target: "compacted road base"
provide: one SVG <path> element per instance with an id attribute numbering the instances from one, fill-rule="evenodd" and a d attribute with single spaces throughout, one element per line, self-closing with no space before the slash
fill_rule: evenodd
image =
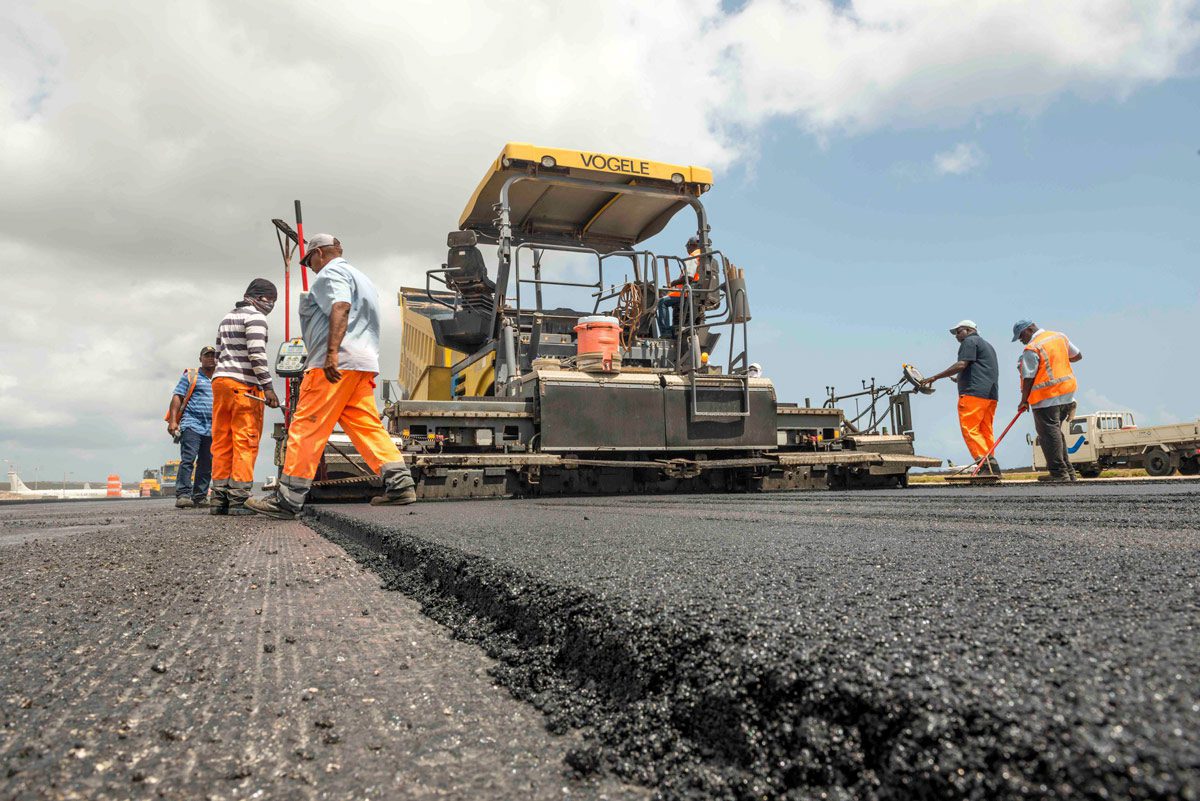
<path id="1" fill-rule="evenodd" d="M 385 575 L 390 585 L 422 600 L 426 612 L 501 660 L 494 672 L 514 693 L 541 708 L 556 732 L 581 727 L 586 741 L 566 754 L 573 769 L 642 783 L 667 798 L 1200 798 L 1200 487 L 1156 484 L 722 496 L 694 496 L 420 504 L 404 510 L 349 505 L 320 507 L 309 523 Z"/>
<path id="2" fill-rule="evenodd" d="M 175 511 L 166 501 L 0 505 L 0 773 L 0 799 L 249 798 L 640 798 L 650 793 L 609 780 L 580 781 L 563 765 L 566 754 L 579 746 L 578 736 L 552 737 L 538 711 L 514 699 L 487 674 L 494 663 L 473 646 L 454 641 L 404 596 L 380 590 L 378 578 L 302 524 Z"/>

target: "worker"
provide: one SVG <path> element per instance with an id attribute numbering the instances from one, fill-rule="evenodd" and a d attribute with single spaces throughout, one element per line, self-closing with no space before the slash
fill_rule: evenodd
<path id="1" fill-rule="evenodd" d="M 1079 480 L 1070 461 L 1063 426 L 1072 420 L 1076 406 L 1074 399 L 1077 384 L 1072 365 L 1083 358 L 1081 351 L 1062 333 L 1042 330 L 1031 320 L 1023 319 L 1013 325 L 1013 341 L 1021 341 L 1025 346 L 1018 363 L 1021 386 L 1020 411 L 1032 410 L 1035 427 L 1049 472 L 1048 481 L 1057 483 Z"/>
<path id="2" fill-rule="evenodd" d="M 210 513 L 216 515 L 252 514 L 244 507 L 253 487 L 254 470 L 263 428 L 264 405 L 275 409 L 280 405 L 273 388 L 267 353 L 268 327 L 266 316 L 271 313 L 277 298 L 277 288 L 268 279 L 256 278 L 248 286 L 243 297 L 220 323 L 216 344 L 218 356 L 213 386 L 212 455 L 213 494 Z"/>
<path id="3" fill-rule="evenodd" d="M 923 384 L 929 388 L 939 379 L 956 377 L 959 394 L 957 407 L 961 433 L 973 460 L 977 464 L 987 456 L 986 468 L 995 475 L 1000 475 L 999 465 L 994 453 L 994 419 L 998 402 L 998 388 L 999 368 L 995 348 L 980 336 L 975 321 L 965 319 L 949 329 L 959 343 L 957 361 L 945 370 L 926 379 Z"/>
<path id="4" fill-rule="evenodd" d="M 415 484 L 399 450 L 382 425 L 374 397 L 375 379 L 379 372 L 380 310 L 378 293 L 372 281 L 344 258 L 340 240 L 328 234 L 313 235 L 303 261 L 316 275 L 309 294 L 302 296 L 300 307 L 302 334 L 310 357 L 288 434 L 283 474 L 273 494 L 249 500 L 247 506 L 260 514 L 279 519 L 294 519 L 302 509 L 330 434 L 338 423 L 372 470 L 382 476 L 385 493 L 371 500 L 372 505 L 403 505 L 416 501 Z"/>
<path id="5" fill-rule="evenodd" d="M 180 446 L 180 462 L 176 482 L 176 508 L 205 507 L 211 478 L 212 410 L 212 381 L 217 361 L 217 350 L 211 346 L 205 346 L 200 350 L 199 367 L 186 370 L 175 386 L 167 415 L 168 433 Z"/>
<path id="6" fill-rule="evenodd" d="M 762 378 L 762 369 L 760 363 L 751 363 L 747 370 L 747 376 L 750 378 Z"/>
<path id="7" fill-rule="evenodd" d="M 681 316 L 681 305 L 682 287 L 686 284 L 696 283 L 699 279 L 701 248 L 699 237 L 693 236 L 686 242 L 686 250 L 688 254 L 688 260 L 694 260 L 693 274 L 689 276 L 686 263 L 681 265 L 681 275 L 670 282 L 669 286 L 680 288 L 668 290 L 665 297 L 660 297 L 657 312 L 659 336 L 673 339 Z"/>

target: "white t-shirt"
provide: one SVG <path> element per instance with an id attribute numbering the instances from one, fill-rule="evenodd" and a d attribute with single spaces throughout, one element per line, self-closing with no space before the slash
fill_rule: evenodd
<path id="1" fill-rule="evenodd" d="M 302 295 L 299 309 L 303 336 L 308 352 L 307 369 L 324 368 L 329 334 L 329 321 L 334 303 L 345 302 L 350 304 L 347 330 L 338 352 L 338 369 L 378 373 L 381 317 L 377 290 L 369 278 L 340 256 L 326 264 L 316 276 L 307 295 Z"/>

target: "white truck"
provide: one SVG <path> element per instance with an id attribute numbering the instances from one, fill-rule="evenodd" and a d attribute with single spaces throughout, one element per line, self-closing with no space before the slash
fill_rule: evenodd
<path id="1" fill-rule="evenodd" d="M 1105 468 L 1120 467 L 1144 468 L 1149 475 L 1159 477 L 1173 475 L 1176 471 L 1187 476 L 1200 474 L 1200 420 L 1141 428 L 1137 427 L 1132 413 L 1119 411 L 1100 411 L 1074 417 L 1064 428 L 1070 461 L 1082 477 L 1096 479 Z M 1027 435 L 1027 442 L 1033 446 L 1033 468 L 1044 471 L 1047 466 L 1037 438 Z"/>

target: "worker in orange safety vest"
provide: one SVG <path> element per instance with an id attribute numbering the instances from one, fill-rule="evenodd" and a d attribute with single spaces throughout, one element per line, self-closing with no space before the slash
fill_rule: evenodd
<path id="1" fill-rule="evenodd" d="M 1058 483 L 1078 480 L 1071 463 L 1063 427 L 1072 420 L 1076 409 L 1075 396 L 1077 384 L 1072 364 L 1083 359 L 1081 351 L 1062 333 L 1040 329 L 1032 320 L 1024 319 L 1013 325 L 1013 341 L 1021 341 L 1025 346 L 1018 363 L 1022 389 L 1019 409 L 1032 411 L 1041 449 L 1046 459 L 1049 475 L 1045 480 Z"/>

